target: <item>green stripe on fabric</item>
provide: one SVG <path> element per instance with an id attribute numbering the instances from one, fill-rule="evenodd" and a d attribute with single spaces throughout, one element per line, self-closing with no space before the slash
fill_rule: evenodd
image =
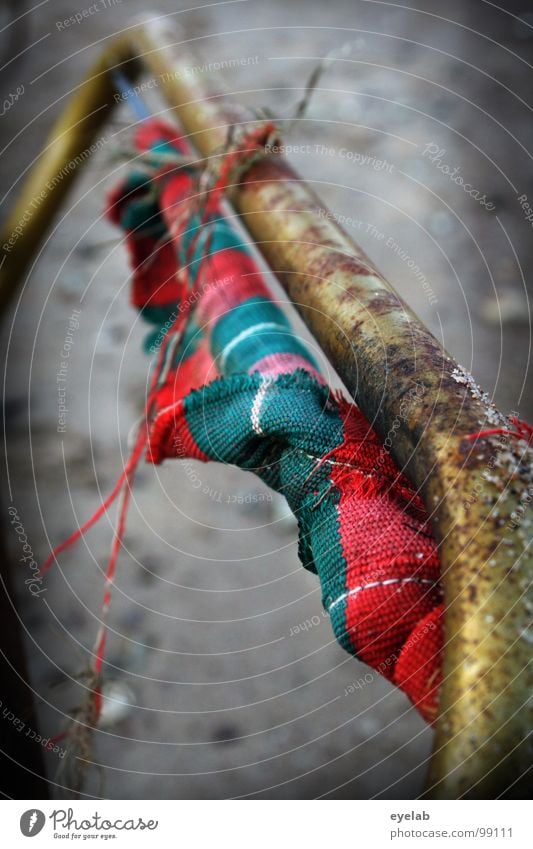
<path id="1" fill-rule="evenodd" d="M 190 431 L 196 443 L 202 451 L 213 459 L 226 463 L 233 463 L 236 456 L 245 456 L 252 437 L 250 414 L 254 397 L 261 380 L 260 376 L 250 377 L 246 375 L 239 375 L 229 379 L 219 380 L 189 394 L 184 400 L 185 413 Z M 252 452 L 248 452 L 246 468 L 252 459 Z"/>
<path id="2" fill-rule="evenodd" d="M 255 471 L 267 484 L 285 496 L 299 523 L 299 555 L 305 567 L 319 575 L 325 609 L 346 591 L 346 562 L 342 547 L 338 514 L 339 492 L 330 486 L 328 463 L 318 464 L 318 459 L 343 442 L 343 424 L 337 406 L 328 404 L 328 390 L 303 370 L 290 375 L 282 375 L 270 383 L 265 392 L 265 379 L 259 375 L 239 375 L 219 380 L 189 395 L 184 402 L 189 430 L 200 449 L 212 459 Z M 349 650 L 350 642 L 345 620 L 346 602 L 342 601 L 331 610 L 332 626 L 341 645 Z M 261 433 L 254 430 L 252 410 Z"/>
<path id="3" fill-rule="evenodd" d="M 122 208 L 120 221 L 122 228 L 128 231 L 136 231 L 138 235 L 160 237 L 165 231 L 165 225 L 160 213 L 159 199 L 153 187 L 147 180 L 146 174 L 139 172 L 134 172 L 128 177 L 124 191 L 125 203 Z"/>

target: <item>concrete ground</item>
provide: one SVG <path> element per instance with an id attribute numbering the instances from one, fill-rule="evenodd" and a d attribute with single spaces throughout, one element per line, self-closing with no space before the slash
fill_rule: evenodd
<path id="1" fill-rule="evenodd" d="M 530 105 L 533 20 L 530 3 L 507 3 L 504 10 L 481 0 L 421 0 L 418 11 L 378 0 L 289 2 L 252 0 L 191 6 L 191 2 L 159 0 L 158 11 L 179 23 L 201 57 L 199 64 L 247 59 L 223 74 L 239 100 L 287 118 L 319 58 L 350 41 L 350 49 L 326 71 L 305 115 L 285 137 L 300 150 L 289 157 L 328 207 L 348 220 L 345 225 L 448 350 L 473 373 L 502 409 L 532 420 L 533 408 L 526 391 L 530 344 L 527 282 L 533 259 L 525 196 L 532 202 Z M 185 467 L 176 462 L 139 471 L 110 614 L 105 720 L 87 757 L 83 794 L 111 798 L 414 798 L 422 791 L 433 736 L 403 696 L 337 647 L 322 612 L 316 579 L 298 565 L 295 528 L 281 502 L 251 475 L 217 465 Z M 104 195 L 124 170 L 122 151 L 131 144 L 131 117 L 123 105 L 103 131 L 101 147 L 82 173 L 3 326 L 6 369 L 7 471 L 3 500 L 17 512 L 37 561 L 92 513 L 119 473 L 132 426 L 140 414 L 149 363 L 141 348 L 145 331 L 128 302 L 126 251 L 102 216 Z M 33 45 L 4 69 L 2 100 L 24 87 L 6 111 L 2 172 L 7 208 L 67 96 L 110 35 L 131 24 L 144 5 L 136 0 L 90 4 L 49 0 L 18 21 L 20 44 Z M 103 570 L 111 538 L 111 513 L 49 573 L 43 595 L 31 598 L 16 536 L 5 520 L 41 735 L 55 734 L 84 698 L 81 677 L 95 638 L 103 590 Z M 57 376 L 73 310 L 81 310 L 69 344 L 65 433 L 58 433 Z M 45 754 L 51 795 L 66 796 L 73 780 L 60 753 Z M 149 99 L 153 108 L 164 109 L 155 86 Z M 463 175 L 469 194 L 451 177 Z M 83 9 L 80 22 L 64 22 Z"/>

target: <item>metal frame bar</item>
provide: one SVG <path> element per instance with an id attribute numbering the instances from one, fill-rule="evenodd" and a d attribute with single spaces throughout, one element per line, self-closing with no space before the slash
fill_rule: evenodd
<path id="1" fill-rule="evenodd" d="M 383 438 L 394 425 L 391 453 L 420 491 L 433 522 L 439 544 L 446 605 L 444 679 L 427 795 L 436 798 L 494 798 L 511 787 L 507 795 L 521 796 L 522 778 L 529 767 L 527 713 L 529 644 L 522 636 L 529 620 L 523 597 L 533 564 L 524 524 L 514 523 L 513 512 L 522 509 L 531 484 L 524 468 L 509 469 L 509 457 L 491 437 L 472 441 L 468 437 L 501 416 L 395 292 L 351 238 L 329 217 L 323 204 L 280 155 L 258 160 L 229 191 L 230 200 L 262 253 L 357 402 Z M 206 158 L 220 155 L 230 125 L 255 123 L 258 118 L 235 104 L 203 77 L 187 74 L 185 69 L 195 63 L 182 41 L 153 19 L 132 28 L 107 48 L 70 101 L 54 128 L 48 145 L 31 173 L 5 229 L 1 247 L 34 198 L 66 161 L 87 148 L 114 104 L 112 70 L 130 64 L 129 73 L 143 67 L 158 79 L 166 100 L 197 149 Z M 4 305 L 24 273 L 78 168 L 47 196 L 0 268 L 0 305 Z M 419 387 L 415 404 L 404 403 L 415 384 Z M 494 465 L 490 481 L 483 479 L 492 457 Z"/>

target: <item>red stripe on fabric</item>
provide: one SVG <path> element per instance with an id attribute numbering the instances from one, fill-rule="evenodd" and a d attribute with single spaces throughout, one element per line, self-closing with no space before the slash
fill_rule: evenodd
<path id="1" fill-rule="evenodd" d="M 394 683 L 409 694 L 410 698 L 427 721 L 432 722 L 436 720 L 438 712 L 438 698 L 439 688 L 442 681 L 442 665 L 441 660 L 444 642 L 443 628 L 444 606 L 441 604 L 436 607 L 425 617 L 421 619 L 410 635 L 401 652 L 394 671 Z"/>
<path id="2" fill-rule="evenodd" d="M 332 463 L 331 479 L 340 492 L 338 508 L 341 539 L 347 567 L 346 624 L 354 651 L 360 658 L 386 677 L 398 684 L 417 705 L 428 722 L 435 718 L 435 681 L 439 679 L 441 658 L 433 647 L 442 634 L 442 616 L 435 610 L 440 610 L 439 563 L 436 546 L 427 528 L 426 517 L 419 499 L 407 480 L 396 468 L 366 420 L 358 410 L 343 402 L 341 408 L 345 425 L 345 441 L 328 457 Z M 417 636 L 416 652 L 407 650 L 423 621 L 430 615 L 435 615 L 437 637 Z M 396 669 L 401 656 L 402 665 Z"/>
<path id="3" fill-rule="evenodd" d="M 218 377 L 219 373 L 210 352 L 208 342 L 205 338 L 195 352 L 189 357 L 181 362 L 176 370 L 172 371 L 164 384 L 158 391 L 156 400 L 158 409 L 161 410 L 174 404 L 179 400 L 185 397 L 191 390 L 201 388 L 205 383 L 210 382 Z"/>
<path id="4" fill-rule="evenodd" d="M 198 306 L 198 320 L 202 323 L 208 323 L 252 297 L 262 297 L 272 301 L 272 295 L 263 280 L 257 265 L 252 257 L 244 251 L 229 249 L 214 254 L 204 260 L 202 270 L 203 280 L 208 282 L 204 287 L 201 301 Z"/>
<path id="5" fill-rule="evenodd" d="M 135 146 L 140 150 L 145 151 L 149 149 L 154 145 L 161 141 L 169 142 L 179 153 L 187 148 L 186 137 L 180 134 L 176 126 L 165 121 L 152 118 L 142 122 L 135 134 Z"/>
<path id="6" fill-rule="evenodd" d="M 198 447 L 190 430 L 187 420 L 183 400 L 169 408 L 162 410 L 156 417 L 151 428 L 146 460 L 154 464 L 160 464 L 164 459 L 171 458 L 177 459 L 186 458 L 197 459 L 203 462 L 207 462 L 211 459 Z"/>

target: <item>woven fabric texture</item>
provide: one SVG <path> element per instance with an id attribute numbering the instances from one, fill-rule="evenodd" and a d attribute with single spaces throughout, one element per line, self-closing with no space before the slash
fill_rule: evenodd
<path id="1" fill-rule="evenodd" d="M 108 216 L 126 232 L 132 270 L 132 302 L 154 326 L 145 347 L 160 358 L 161 370 L 149 432 L 148 460 L 156 464 L 175 457 L 228 463 L 252 471 L 285 496 L 299 523 L 299 552 L 303 565 L 319 576 L 324 604 L 339 644 L 404 690 L 428 722 L 436 720 L 441 669 L 443 608 L 437 548 L 421 500 L 358 408 L 328 387 L 305 343 L 297 336 L 285 311 L 273 298 L 237 226 L 225 209 L 220 181 L 206 195 L 199 192 L 198 169 L 181 158 L 191 155 L 186 143 L 173 126 L 152 119 L 144 123 L 136 139 L 141 163 L 108 198 Z"/>

